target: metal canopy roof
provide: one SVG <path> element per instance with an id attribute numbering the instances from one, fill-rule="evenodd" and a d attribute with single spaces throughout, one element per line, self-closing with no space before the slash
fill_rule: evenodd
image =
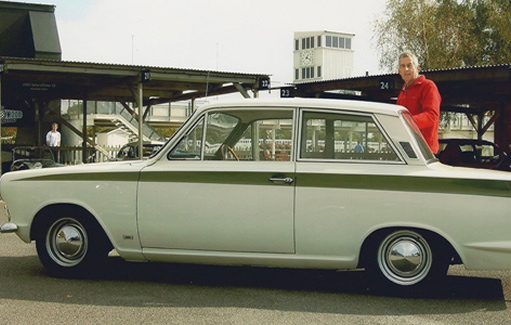
<path id="1" fill-rule="evenodd" d="M 237 92 L 241 92 L 243 96 L 248 97 L 247 90 L 252 90 L 256 94 L 258 90 L 263 89 L 260 84 L 267 85 L 269 81 L 269 75 L 263 74 L 249 74 L 200 70 L 154 67 L 121 65 L 62 61 L 5 57 L 0 57 L 0 73 L 3 97 L 16 96 L 26 96 L 27 92 L 33 95 L 32 97 L 46 100 L 61 99 L 82 99 L 102 101 L 136 102 L 137 85 L 143 81 L 143 97 L 144 106 L 153 104 L 178 101 L 225 94 Z M 142 76 L 149 79 L 142 80 Z"/>
<path id="2" fill-rule="evenodd" d="M 429 79 L 433 80 L 436 84 L 442 97 L 441 111 L 454 111 L 475 114 L 483 113 L 488 110 L 495 110 L 510 102 L 511 96 L 511 65 L 500 65 L 437 70 L 420 71 Z M 343 98 L 353 98 L 384 102 L 394 102 L 400 92 L 403 82 L 399 74 L 387 74 L 354 78 L 294 84 L 291 91 L 297 97 L 320 97 Z M 356 95 L 352 95 L 353 91 L 361 92 Z"/>

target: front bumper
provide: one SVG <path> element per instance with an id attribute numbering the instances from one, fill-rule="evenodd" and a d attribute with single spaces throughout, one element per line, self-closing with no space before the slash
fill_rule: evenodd
<path id="1" fill-rule="evenodd" d="M 1 226 L 0 227 L 0 233 L 12 233 L 17 231 L 18 230 L 18 226 L 16 224 L 9 222 L 7 223 L 6 223 Z"/>

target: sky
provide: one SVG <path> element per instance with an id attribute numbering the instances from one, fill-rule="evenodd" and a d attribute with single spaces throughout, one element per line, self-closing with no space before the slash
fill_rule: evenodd
<path id="1" fill-rule="evenodd" d="M 294 32 L 327 30 L 355 34 L 352 46 L 354 50 L 354 67 L 353 76 L 363 76 L 367 72 L 372 75 L 385 72 L 379 69 L 379 59 L 374 45 L 373 32 L 374 21 L 383 12 L 386 0 L 261 0 L 255 1 L 233 0 L 40 0 L 27 2 L 56 5 L 55 14 L 64 61 L 72 61 L 137 65 L 263 74 L 271 75 L 272 86 L 279 86 L 293 81 L 293 61 Z"/>

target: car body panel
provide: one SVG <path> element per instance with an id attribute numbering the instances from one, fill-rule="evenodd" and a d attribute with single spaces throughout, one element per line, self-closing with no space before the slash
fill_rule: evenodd
<path id="1" fill-rule="evenodd" d="M 201 162 L 175 161 L 159 161 L 142 171 L 139 189 L 139 222 L 141 242 L 144 248 L 194 249 L 203 250 L 254 252 L 294 253 L 293 224 L 293 209 L 294 187 L 286 184 L 274 184 L 268 180 L 275 174 L 284 174 L 292 176 L 294 172 L 294 162 L 265 164 L 266 170 L 254 167 L 254 163 L 239 164 L 232 162 L 226 166 L 224 162 L 214 161 Z M 166 195 L 154 195 L 155 191 Z"/>
<path id="2" fill-rule="evenodd" d="M 25 242 L 31 241 L 30 230 L 33 218 L 45 207 L 57 204 L 68 204 L 82 207 L 96 217 L 112 242 L 121 251 L 135 249 L 140 257 L 140 245 L 137 234 L 136 215 L 136 184 L 141 166 L 136 164 L 112 162 L 107 165 L 103 164 L 99 166 L 94 164 L 73 166 L 59 168 L 60 172 L 56 173 L 37 173 L 38 170 L 29 170 L 21 172 L 9 173 L 9 181 L 2 184 L 2 198 L 7 202 L 12 202 L 21 197 L 25 199 L 23 204 L 7 204 L 10 215 L 17 217 L 16 222 L 19 228 L 17 234 Z M 28 194 L 27 188 L 31 188 Z"/>

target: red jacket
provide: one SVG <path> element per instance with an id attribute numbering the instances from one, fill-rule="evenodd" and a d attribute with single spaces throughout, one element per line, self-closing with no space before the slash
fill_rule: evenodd
<path id="1" fill-rule="evenodd" d="M 405 107 L 408 109 L 422 133 L 433 153 L 437 153 L 439 149 L 438 136 L 438 132 L 441 97 L 434 82 L 426 79 L 424 75 L 420 75 L 418 79 L 408 88 L 404 84 L 396 103 Z"/>

